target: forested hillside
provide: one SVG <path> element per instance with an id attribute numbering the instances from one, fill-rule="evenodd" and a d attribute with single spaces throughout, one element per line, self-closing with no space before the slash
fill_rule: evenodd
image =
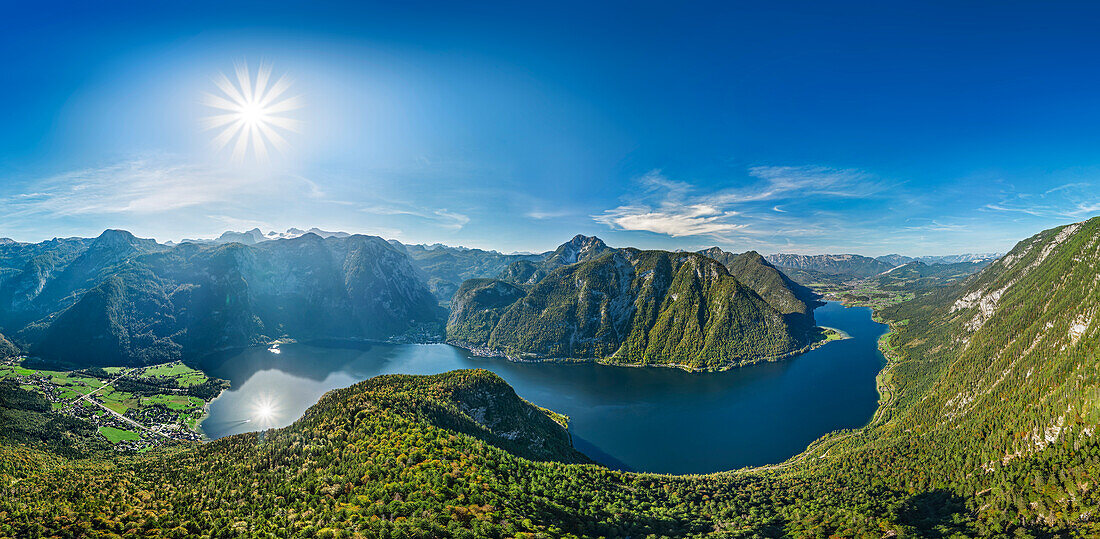
<path id="1" fill-rule="evenodd" d="M 761 258 L 749 256 L 734 266 L 773 301 L 774 305 L 732 275 L 720 262 L 697 254 L 615 248 L 596 257 L 556 268 L 526 292 L 503 281 L 480 281 L 463 285 L 448 325 L 450 340 L 522 357 L 596 359 L 625 364 L 665 364 L 705 370 L 723 369 L 790 354 L 805 346 L 813 321 L 811 308 L 786 287 L 786 280 Z"/>
<path id="2" fill-rule="evenodd" d="M 722 263 L 735 278 L 752 289 L 771 305 L 784 314 L 792 325 L 803 327 L 813 326 L 813 308 L 821 304 L 816 293 L 808 288 L 793 281 L 772 265 L 762 256 L 754 251 L 737 254 L 724 251 L 716 246 L 699 252 L 699 253 Z"/>
<path id="3" fill-rule="evenodd" d="M 126 232 L 110 230 L 91 241 L 56 240 L 44 243 L 0 246 L 6 277 L 0 284 L 0 330 L 27 346 L 34 355 L 75 365 L 124 365 L 163 362 L 225 348 L 260 344 L 279 337 L 380 339 L 415 331 L 439 334 L 443 313 L 408 258 L 380 238 L 363 236 L 321 238 L 313 234 L 247 246 L 240 243 L 168 246 L 137 238 Z"/>

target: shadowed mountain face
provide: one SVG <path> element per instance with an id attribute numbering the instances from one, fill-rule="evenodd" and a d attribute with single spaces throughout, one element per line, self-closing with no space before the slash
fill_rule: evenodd
<path id="1" fill-rule="evenodd" d="M 394 241 L 390 241 L 396 248 L 406 253 L 417 267 L 425 274 L 429 288 L 439 301 L 444 304 L 449 303 L 463 281 L 470 279 L 494 277 L 506 271 L 514 264 L 539 262 L 548 255 L 508 255 L 493 251 L 452 247 L 437 244 L 432 246 L 418 245 L 404 245 Z"/>
<path id="2" fill-rule="evenodd" d="M 224 348 L 256 345 L 282 336 L 300 339 L 327 338 L 380 339 L 419 330 L 431 334 L 440 330 L 442 312 L 407 257 L 381 238 L 362 236 L 320 238 L 312 233 L 290 240 L 267 241 L 251 246 L 235 243 L 220 245 L 184 244 L 172 247 L 136 238 L 124 231 L 108 231 L 96 239 L 85 242 L 86 248 L 71 242 L 24 247 L 25 254 L 9 254 L 5 259 L 10 276 L 0 283 L 0 328 L 30 346 L 31 352 L 44 358 L 82 365 L 142 364 L 193 356 Z"/>
<path id="3" fill-rule="evenodd" d="M 784 277 L 754 252 L 736 259 L 734 274 L 716 260 L 696 254 L 607 248 L 599 239 L 579 236 L 558 249 L 538 270 L 558 265 L 526 290 L 503 280 L 481 280 L 465 283 L 455 296 L 448 326 L 448 338 L 469 345 L 485 347 L 512 355 L 560 358 L 599 358 L 626 364 L 672 364 L 701 369 L 723 369 L 793 352 L 805 344 L 807 330 L 813 326 L 812 308 L 790 286 Z"/>

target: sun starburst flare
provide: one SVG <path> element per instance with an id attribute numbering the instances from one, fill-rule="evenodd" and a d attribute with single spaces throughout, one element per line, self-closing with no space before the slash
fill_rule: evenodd
<path id="1" fill-rule="evenodd" d="M 268 428 L 278 423 L 280 416 L 280 411 L 277 400 L 273 396 L 267 395 L 260 395 L 252 404 L 252 416 L 250 421 L 261 428 Z"/>
<path id="2" fill-rule="evenodd" d="M 299 109 L 303 105 L 301 96 L 283 97 L 292 84 L 292 80 L 284 73 L 270 86 L 272 67 L 269 63 L 261 62 L 254 80 L 245 62 L 235 64 L 236 84 L 222 72 L 213 81 L 222 94 L 204 93 L 203 104 L 223 112 L 201 119 L 202 125 L 206 130 L 220 130 L 211 142 L 216 152 L 220 152 L 232 143 L 232 158 L 242 162 L 250 150 L 257 161 L 267 160 L 269 145 L 284 154 L 289 150 L 289 144 L 282 134 L 286 132 L 299 132 L 301 121 L 287 117 L 286 113 Z"/>

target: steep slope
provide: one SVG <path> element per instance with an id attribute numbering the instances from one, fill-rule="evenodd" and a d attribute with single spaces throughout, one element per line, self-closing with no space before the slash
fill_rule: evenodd
<path id="1" fill-rule="evenodd" d="M 804 346 L 807 326 L 792 327 L 781 312 L 735 278 L 717 261 L 695 254 L 617 249 L 605 251 L 600 257 L 556 268 L 518 300 L 521 289 L 509 288 L 507 299 L 479 311 L 480 317 L 467 310 L 452 313 L 448 337 L 465 344 L 497 350 L 510 355 L 550 358 L 598 359 L 627 364 L 669 364 L 694 369 L 722 369 L 789 354 Z M 484 322 L 493 318 L 500 318 L 485 340 Z M 470 283 L 469 290 L 479 290 L 488 283 Z M 475 326 L 480 331 L 458 334 L 459 330 Z"/>
<path id="2" fill-rule="evenodd" d="M 859 278 L 863 278 L 877 275 L 894 267 L 892 264 L 872 258 L 859 255 L 850 254 L 828 255 L 771 254 L 766 257 L 768 262 L 779 268 L 790 268 L 800 270 L 808 270 L 833 275 L 841 275 Z"/>
<path id="3" fill-rule="evenodd" d="M 19 355 L 19 349 L 2 334 L 0 334 L 0 360 L 9 358 Z"/>
<path id="4" fill-rule="evenodd" d="M 1100 471 L 1100 442 L 1094 434 L 1100 425 L 1100 341 L 1096 304 L 1100 303 L 1100 217 L 1084 222 L 1048 230 L 1019 243 L 1011 252 L 963 282 L 880 312 L 894 330 L 884 344 L 890 362 L 881 377 L 887 404 L 860 435 L 822 446 L 811 454 L 827 454 L 839 464 L 882 475 L 898 487 L 920 492 L 941 489 L 958 498 L 958 510 L 974 518 L 987 533 L 1001 533 L 1013 527 L 1032 528 L 1037 535 L 1094 522 L 1100 499 L 1093 484 Z"/>
<path id="5" fill-rule="evenodd" d="M 0 298 L 10 298 L 4 329 L 15 329 L 18 340 L 29 345 L 31 352 L 45 358 L 75 365 L 143 364 L 200 355 L 217 349 L 254 345 L 282 337 L 298 338 L 380 339 L 413 333 L 425 336 L 441 334 L 443 313 L 423 283 L 423 277 L 406 256 L 378 237 L 356 236 L 322 238 L 310 233 L 289 240 L 271 240 L 248 246 L 241 243 L 165 246 L 118 231 L 107 231 L 66 265 L 45 271 L 32 261 L 24 272 L 0 284 Z"/>

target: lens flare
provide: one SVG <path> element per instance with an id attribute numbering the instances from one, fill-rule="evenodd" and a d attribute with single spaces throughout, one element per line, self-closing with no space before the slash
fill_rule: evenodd
<path id="1" fill-rule="evenodd" d="M 279 418 L 279 410 L 277 402 L 274 398 L 265 395 L 259 397 L 253 402 L 252 409 L 252 423 L 262 428 L 270 427 L 276 424 Z"/>
<path id="2" fill-rule="evenodd" d="M 268 157 L 268 146 L 274 147 L 279 152 L 285 154 L 290 147 L 283 134 L 287 132 L 298 132 L 302 123 L 298 120 L 286 117 L 286 113 L 299 109 L 303 105 L 301 96 L 283 97 L 293 82 L 285 73 L 270 85 L 272 66 L 268 63 L 261 62 L 254 80 L 245 62 L 235 64 L 235 83 L 222 72 L 212 81 L 222 94 L 204 93 L 203 104 L 222 112 L 201 119 L 202 127 L 207 130 L 220 130 L 211 142 L 216 152 L 220 152 L 232 143 L 232 158 L 242 162 L 250 151 L 257 161 L 265 161 Z"/>

